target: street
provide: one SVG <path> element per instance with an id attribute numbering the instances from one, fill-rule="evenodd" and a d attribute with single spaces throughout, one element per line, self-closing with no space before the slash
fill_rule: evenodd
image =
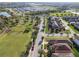
<path id="1" fill-rule="evenodd" d="M 39 51 L 40 48 L 41 50 L 41 45 L 39 45 L 39 43 L 42 39 L 41 40 L 43 32 L 41 32 L 43 25 L 44 20 L 42 16 L 41 17 L 41 22 L 39 26 L 39 30 L 36 41 L 35 40 L 34 50 L 32 52 L 30 49 L 29 56 L 30 57 L 38 57 L 39 55 L 38 51 Z"/>

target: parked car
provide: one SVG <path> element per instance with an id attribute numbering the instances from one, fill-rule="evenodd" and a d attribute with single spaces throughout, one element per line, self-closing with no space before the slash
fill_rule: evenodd
<path id="1" fill-rule="evenodd" d="M 31 51 L 35 50 L 34 49 L 34 46 L 32 46 Z"/>

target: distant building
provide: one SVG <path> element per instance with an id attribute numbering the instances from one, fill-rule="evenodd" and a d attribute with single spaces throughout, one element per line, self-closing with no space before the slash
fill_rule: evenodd
<path id="1" fill-rule="evenodd" d="M 78 21 L 79 17 L 79 16 L 65 16 L 62 18 L 70 23 L 73 22 L 78 22 L 79 20 Z"/>
<path id="2" fill-rule="evenodd" d="M 0 12 L 0 16 L 11 17 L 11 15 L 6 12 Z"/>

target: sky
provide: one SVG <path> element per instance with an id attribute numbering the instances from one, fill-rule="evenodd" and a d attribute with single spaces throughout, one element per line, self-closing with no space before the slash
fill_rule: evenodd
<path id="1" fill-rule="evenodd" d="M 0 0 L 0 2 L 79 2 L 79 0 Z"/>

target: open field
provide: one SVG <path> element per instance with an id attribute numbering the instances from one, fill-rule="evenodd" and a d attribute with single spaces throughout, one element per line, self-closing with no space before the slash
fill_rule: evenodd
<path id="1" fill-rule="evenodd" d="M 26 46 L 31 40 L 31 36 L 32 32 L 24 33 L 22 32 L 26 29 L 24 28 L 28 28 L 25 26 L 29 24 L 28 23 L 24 25 L 18 25 L 15 27 L 13 27 L 11 32 L 3 34 L 0 35 L 0 56 L 19 56 L 23 53 L 22 52 L 26 51 Z M 31 28 L 31 24 L 29 27 Z"/>

